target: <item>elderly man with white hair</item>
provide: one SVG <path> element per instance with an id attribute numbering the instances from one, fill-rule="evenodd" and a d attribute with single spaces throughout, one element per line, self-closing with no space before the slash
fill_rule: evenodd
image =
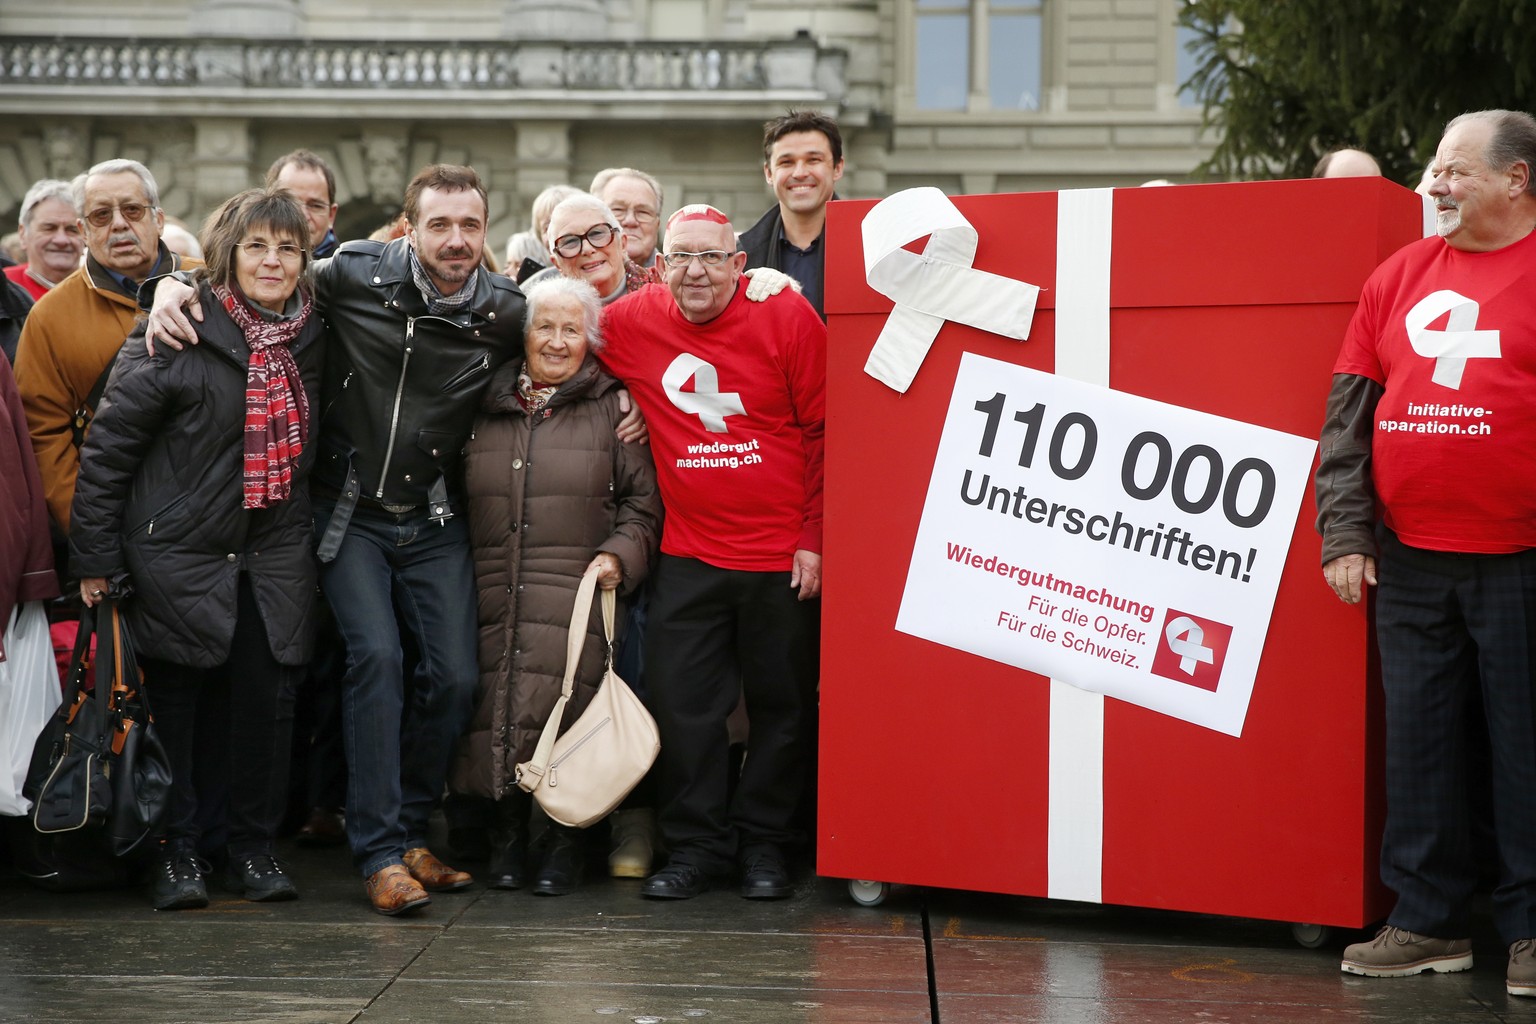
<path id="1" fill-rule="evenodd" d="M 1437 235 L 1409 244 L 1387 259 L 1367 280 L 1334 369 L 1316 479 L 1324 577 L 1343 602 L 1354 604 L 1375 585 L 1374 620 L 1385 702 L 1386 810 L 1380 877 L 1399 899 L 1375 939 L 1347 946 L 1340 966 L 1344 972 L 1381 978 L 1472 968 L 1470 907 L 1478 879 L 1468 812 L 1469 748 L 1485 739 L 1491 756 L 1492 805 L 1500 874 L 1492 899 L 1493 917 L 1509 953 L 1505 986 L 1511 996 L 1536 996 L 1536 589 L 1536 410 L 1530 401 L 1536 373 L 1536 121 L 1522 112 L 1488 109 L 1450 120 L 1439 143 L 1428 191 L 1437 209 Z M 1468 707 L 1473 686 L 1480 687 L 1488 735 L 1474 736 Z"/>
<path id="2" fill-rule="evenodd" d="M 643 883 L 642 894 L 651 898 L 691 899 L 734 870 L 743 897 L 781 899 L 792 891 L 784 850 L 797 842 L 795 812 L 807 764 L 818 666 L 826 329 L 809 302 L 790 292 L 759 302 L 750 301 L 734 230 L 723 212 L 693 204 L 672 215 L 658 265 L 665 287 L 650 286 L 607 307 L 600 361 L 629 387 L 646 411 L 666 515 L 646 634 L 645 687 L 662 736 L 656 779 L 661 830 L 671 852 L 668 864 Z M 743 694 L 751 731 L 751 748 L 734 792 L 728 791 L 728 718 Z M 608 235 L 580 235 L 581 253 Z"/>
<path id="3" fill-rule="evenodd" d="M 33 184 L 24 196 L 20 211 L 18 232 L 27 262 L 4 269 L 6 277 L 27 290 L 35 302 L 79 268 L 85 245 L 83 230 L 74 203 L 69 183 L 55 179 L 43 179 Z"/>

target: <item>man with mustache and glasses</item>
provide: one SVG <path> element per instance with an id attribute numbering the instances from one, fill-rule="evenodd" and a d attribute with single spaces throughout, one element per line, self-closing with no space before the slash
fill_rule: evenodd
<path id="1" fill-rule="evenodd" d="M 1508 948 L 1508 994 L 1536 997 L 1536 645 L 1536 408 L 1529 399 L 1536 382 L 1536 120 L 1524 113 L 1489 109 L 1450 120 L 1431 166 L 1428 193 L 1438 209 L 1438 235 L 1410 244 L 1385 261 L 1367 281 L 1333 373 L 1316 480 L 1324 577 L 1343 602 L 1355 603 L 1375 585 L 1375 624 L 1386 710 L 1386 818 L 1381 857 L 1381 879 L 1399 895 L 1395 909 L 1374 939 L 1347 947 L 1341 965 L 1343 972 L 1382 978 L 1471 968 L 1469 906 L 1478 877 L 1468 823 L 1469 747 L 1486 742 L 1491 755 L 1493 815 L 1501 872 L 1493 897 L 1494 920 Z M 1467 698 L 1480 684 L 1488 735 L 1472 735 Z"/>
<path id="2" fill-rule="evenodd" d="M 16 359 L 15 374 L 53 523 L 67 533 L 84 428 L 99 398 L 106 370 L 137 320 L 136 290 L 146 278 L 180 269 L 184 262 L 160 242 L 164 221 L 155 180 L 143 163 L 119 158 L 99 163 L 71 182 L 71 197 L 85 240 L 87 261 L 44 295 L 33 308 L 21 332 Z"/>
<path id="3" fill-rule="evenodd" d="M 468 722 L 477 674 L 476 619 L 469 540 L 463 516 L 461 455 L 487 382 L 502 363 L 523 349 L 524 299 L 514 282 L 481 266 L 488 210 L 485 187 L 473 168 L 434 164 L 420 171 L 406 188 L 403 211 L 408 233 L 391 241 L 353 240 L 313 266 L 314 302 L 333 332 L 322 397 L 317 464 L 312 477 L 321 583 L 347 645 L 347 672 L 343 687 L 343 725 L 348 764 L 347 836 L 373 908 L 386 916 L 416 910 L 430 902 L 429 893 L 462 890 L 472 877 L 441 862 L 425 845 L 430 812 L 443 792 L 452 745 Z M 192 292 L 180 281 L 159 282 L 147 333 L 176 347 L 194 334 L 181 309 Z M 409 631 L 418 657 L 407 695 L 400 626 Z M 530 521 L 513 529 L 538 530 Z M 186 312 L 201 319 L 195 303 Z"/>

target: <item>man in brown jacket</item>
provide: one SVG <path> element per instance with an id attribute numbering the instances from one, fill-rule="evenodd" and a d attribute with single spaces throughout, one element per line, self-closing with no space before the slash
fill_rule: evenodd
<path id="1" fill-rule="evenodd" d="M 144 164 L 121 158 L 97 164 L 71 183 L 73 197 L 86 239 L 87 263 L 48 292 L 32 309 L 18 342 L 15 374 L 52 521 L 67 532 L 78 464 L 77 415 L 84 426 L 99 395 L 96 385 L 135 323 L 137 288 L 147 277 L 180 268 L 183 263 L 159 239 L 164 223 L 155 180 Z"/>

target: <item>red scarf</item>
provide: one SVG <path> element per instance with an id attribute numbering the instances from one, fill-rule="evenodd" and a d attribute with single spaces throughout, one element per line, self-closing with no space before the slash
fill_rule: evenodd
<path id="1" fill-rule="evenodd" d="M 301 291 L 303 306 L 295 318 L 271 322 L 254 311 L 245 298 L 224 284 L 212 288 L 227 313 L 243 334 L 251 352 L 247 376 L 243 471 L 243 508 L 261 508 L 287 499 L 291 495 L 293 470 L 308 437 L 309 404 L 300 373 L 289 348 L 308 319 L 312 306 L 309 296 Z"/>

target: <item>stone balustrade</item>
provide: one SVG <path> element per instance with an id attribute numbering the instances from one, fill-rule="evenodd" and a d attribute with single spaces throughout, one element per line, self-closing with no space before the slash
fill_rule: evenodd
<path id="1" fill-rule="evenodd" d="M 235 40 L 40 38 L 0 38 L 0 80 L 12 85 L 72 89 L 136 87 L 173 92 L 213 87 L 255 90 L 398 91 L 445 90 L 563 90 L 573 92 L 760 92 L 816 90 L 834 101 L 841 97 L 846 55 L 839 50 L 823 50 L 805 36 L 781 41 L 725 43 L 507 41 L 480 43 L 394 43 L 335 41 L 243 41 Z"/>

